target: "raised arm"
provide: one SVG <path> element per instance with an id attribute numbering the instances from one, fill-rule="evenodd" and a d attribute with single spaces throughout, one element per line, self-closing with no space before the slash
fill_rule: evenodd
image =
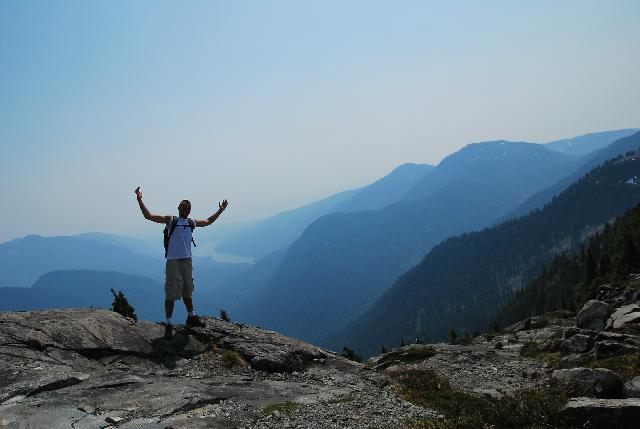
<path id="1" fill-rule="evenodd" d="M 140 191 L 140 187 L 137 187 L 135 191 L 136 196 L 141 210 L 144 217 L 149 220 L 157 223 L 161 223 L 165 224 L 171 220 L 171 216 L 155 215 L 151 214 L 143 202 L 142 197 L 142 192 Z"/>
<path id="2" fill-rule="evenodd" d="M 219 208 L 217 212 L 216 212 L 206 220 L 196 220 L 196 226 L 199 227 L 204 227 L 212 224 L 222 213 L 226 208 L 228 206 L 228 202 L 225 198 L 222 203 L 219 203 Z"/>

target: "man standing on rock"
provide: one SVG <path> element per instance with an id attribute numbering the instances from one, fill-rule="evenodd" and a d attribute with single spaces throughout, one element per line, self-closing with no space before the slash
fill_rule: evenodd
<path id="1" fill-rule="evenodd" d="M 228 204 L 226 199 L 219 203 L 219 210 L 205 220 L 195 220 L 188 217 L 191 210 L 191 203 L 187 200 L 181 201 L 178 207 L 179 217 L 167 215 L 155 215 L 150 213 L 142 200 L 142 193 L 139 186 L 135 191 L 140 208 L 145 219 L 166 225 L 165 235 L 168 239 L 166 250 L 165 311 L 166 315 L 165 338 L 170 339 L 173 335 L 172 317 L 175 301 L 182 299 L 188 312 L 186 325 L 190 327 L 205 327 L 204 323 L 194 312 L 192 297 L 194 286 L 192 274 L 192 255 L 191 244 L 193 240 L 192 234 L 195 227 L 203 227 L 213 224 L 226 208 Z"/>

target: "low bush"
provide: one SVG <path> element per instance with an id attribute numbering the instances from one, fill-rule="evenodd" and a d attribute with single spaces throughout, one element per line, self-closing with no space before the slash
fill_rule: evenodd
<path id="1" fill-rule="evenodd" d="M 118 291 L 117 294 L 112 287 L 111 292 L 114 297 L 114 300 L 111 307 L 111 311 L 117 312 L 123 316 L 131 318 L 137 321 L 137 317 L 134 307 L 130 305 L 130 304 L 122 291 Z"/>
<path id="2" fill-rule="evenodd" d="M 222 354 L 221 359 L 222 364 L 227 368 L 243 367 L 246 364 L 238 352 L 230 350 L 227 350 Z"/>
<path id="3" fill-rule="evenodd" d="M 595 359 L 588 362 L 583 366 L 593 368 L 606 368 L 618 374 L 624 381 L 628 381 L 633 378 L 640 375 L 640 353 L 633 353 L 624 355 L 603 359 Z"/>
<path id="4" fill-rule="evenodd" d="M 433 409 L 444 415 L 444 419 L 425 419 L 409 422 L 411 428 L 445 429 L 497 428 L 552 427 L 563 427 L 567 425 L 560 416 L 560 410 L 568 399 L 567 395 L 556 387 L 549 387 L 520 392 L 512 396 L 505 396 L 499 399 L 473 395 L 452 389 L 447 379 L 439 376 L 431 369 L 408 368 L 394 375 L 397 390 L 401 396 L 414 404 Z"/>
<path id="5" fill-rule="evenodd" d="M 269 405 L 262 409 L 261 414 L 264 415 L 268 415 L 276 411 L 285 414 L 289 415 L 295 410 L 301 406 L 301 404 L 297 402 L 290 401 L 281 402 Z"/>

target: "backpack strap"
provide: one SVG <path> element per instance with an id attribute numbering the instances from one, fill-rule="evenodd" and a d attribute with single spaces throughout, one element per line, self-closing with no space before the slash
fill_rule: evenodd
<path id="1" fill-rule="evenodd" d="M 167 257 L 168 251 L 169 242 L 170 238 L 176 227 L 177 223 L 177 217 L 173 216 L 172 216 L 169 222 L 166 224 L 164 232 L 165 234 L 165 258 Z"/>
<path id="2" fill-rule="evenodd" d="M 192 233 L 191 242 L 193 243 L 194 247 L 197 247 L 193 237 L 193 232 L 196 226 L 195 222 L 196 221 L 191 218 L 188 218 L 188 220 Z"/>
<path id="3" fill-rule="evenodd" d="M 177 224 L 178 218 L 174 216 L 172 216 L 169 225 L 169 230 L 168 237 L 170 238 L 173 233 L 175 229 Z"/>

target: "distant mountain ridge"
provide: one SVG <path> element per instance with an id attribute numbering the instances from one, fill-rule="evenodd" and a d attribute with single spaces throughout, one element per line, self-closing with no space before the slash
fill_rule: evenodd
<path id="1" fill-rule="evenodd" d="M 558 140 L 542 144 L 548 149 L 571 155 L 586 155 L 592 153 L 597 150 L 602 149 L 615 141 L 633 134 L 637 133 L 640 129 L 636 128 L 623 129 L 599 132 L 586 134 L 571 138 Z"/>
<path id="2" fill-rule="evenodd" d="M 139 275 L 103 270 L 70 269 L 72 270 L 58 270 L 42 274 L 31 287 L 0 287 L 0 311 L 26 311 L 30 310 L 84 307 L 110 308 L 113 298 L 110 288 L 123 291 L 129 302 L 134 308 L 139 318 L 149 320 L 164 320 L 164 282 Z M 199 272 L 196 265 L 195 278 L 194 306 L 198 314 L 218 315 L 220 310 L 233 308 L 235 296 L 241 296 L 216 287 L 212 287 L 201 281 L 207 274 Z M 180 321 L 186 320 L 186 311 L 182 302 L 177 302 L 174 311 L 174 319 Z"/>
<path id="3" fill-rule="evenodd" d="M 308 225 L 322 216 L 332 213 L 379 209 L 395 202 L 416 182 L 432 170 L 433 166 L 425 164 L 403 164 L 387 175 L 371 184 L 357 189 L 345 191 L 307 205 L 280 213 L 247 230 L 234 235 L 223 240 L 218 244 L 217 249 L 223 252 L 246 256 L 251 256 L 259 259 L 273 252 L 286 248 L 297 239 Z"/>
<path id="4" fill-rule="evenodd" d="M 487 229 L 450 238 L 432 249 L 418 265 L 407 272 L 365 313 L 339 334 L 327 340 L 329 346 L 336 347 L 345 344 L 366 355 L 377 352 L 382 345 L 389 346 L 398 343 L 403 338 L 407 340 L 419 337 L 427 341 L 443 340 L 451 329 L 470 333 L 488 328 L 507 298 L 533 278 L 546 263 L 558 252 L 578 245 L 588 232 L 640 202 L 640 185 L 628 181 L 640 172 L 640 153 L 636 152 L 628 156 L 611 161 L 598 168 L 569 188 L 544 208 L 519 219 L 511 220 Z"/>
<path id="5" fill-rule="evenodd" d="M 512 212 L 505 216 L 506 219 L 525 215 L 533 210 L 542 207 L 550 201 L 592 169 L 610 159 L 630 151 L 634 151 L 640 149 L 640 132 L 635 133 L 619 139 L 609 145 L 590 154 L 578 161 L 578 168 L 570 174 L 551 186 L 540 191 L 531 196 Z"/>
<path id="6" fill-rule="evenodd" d="M 114 271 L 126 274 L 134 274 L 164 282 L 164 258 L 160 233 L 157 245 L 159 257 L 155 258 L 132 250 L 126 243 L 138 243 L 136 239 L 103 234 L 96 238 L 93 234 L 83 236 L 71 236 L 45 237 L 32 235 L 0 244 L 0 287 L 31 287 L 41 275 L 58 270 L 76 270 L 80 269 L 91 270 Z M 214 286 L 219 285 L 229 277 L 249 268 L 249 264 L 218 263 L 210 259 L 193 256 L 197 279 L 201 284 Z"/>
<path id="7" fill-rule="evenodd" d="M 378 210 L 324 216 L 310 225 L 298 240 L 291 245 L 272 278 L 262 287 L 241 314 L 245 320 L 309 341 L 317 341 L 329 332 L 340 329 L 369 306 L 404 272 L 419 262 L 430 248 L 444 238 L 491 224 L 538 190 L 550 185 L 575 168 L 575 158 L 543 148 L 537 144 L 505 142 L 500 141 L 470 145 L 450 156 L 421 180 L 432 186 L 428 196 L 415 200 L 403 201 Z"/>
<path id="8" fill-rule="evenodd" d="M 113 301 L 113 296 L 110 292 L 111 287 L 117 291 L 122 290 L 129 301 L 134 307 L 139 319 L 162 320 L 164 310 L 163 303 L 164 285 L 158 281 L 142 276 L 111 271 L 87 270 L 59 270 L 43 274 L 32 287 L 0 287 L 0 311 L 19 311 L 45 309 L 84 307 L 110 308 Z M 176 315 L 185 312 L 177 309 Z"/>

